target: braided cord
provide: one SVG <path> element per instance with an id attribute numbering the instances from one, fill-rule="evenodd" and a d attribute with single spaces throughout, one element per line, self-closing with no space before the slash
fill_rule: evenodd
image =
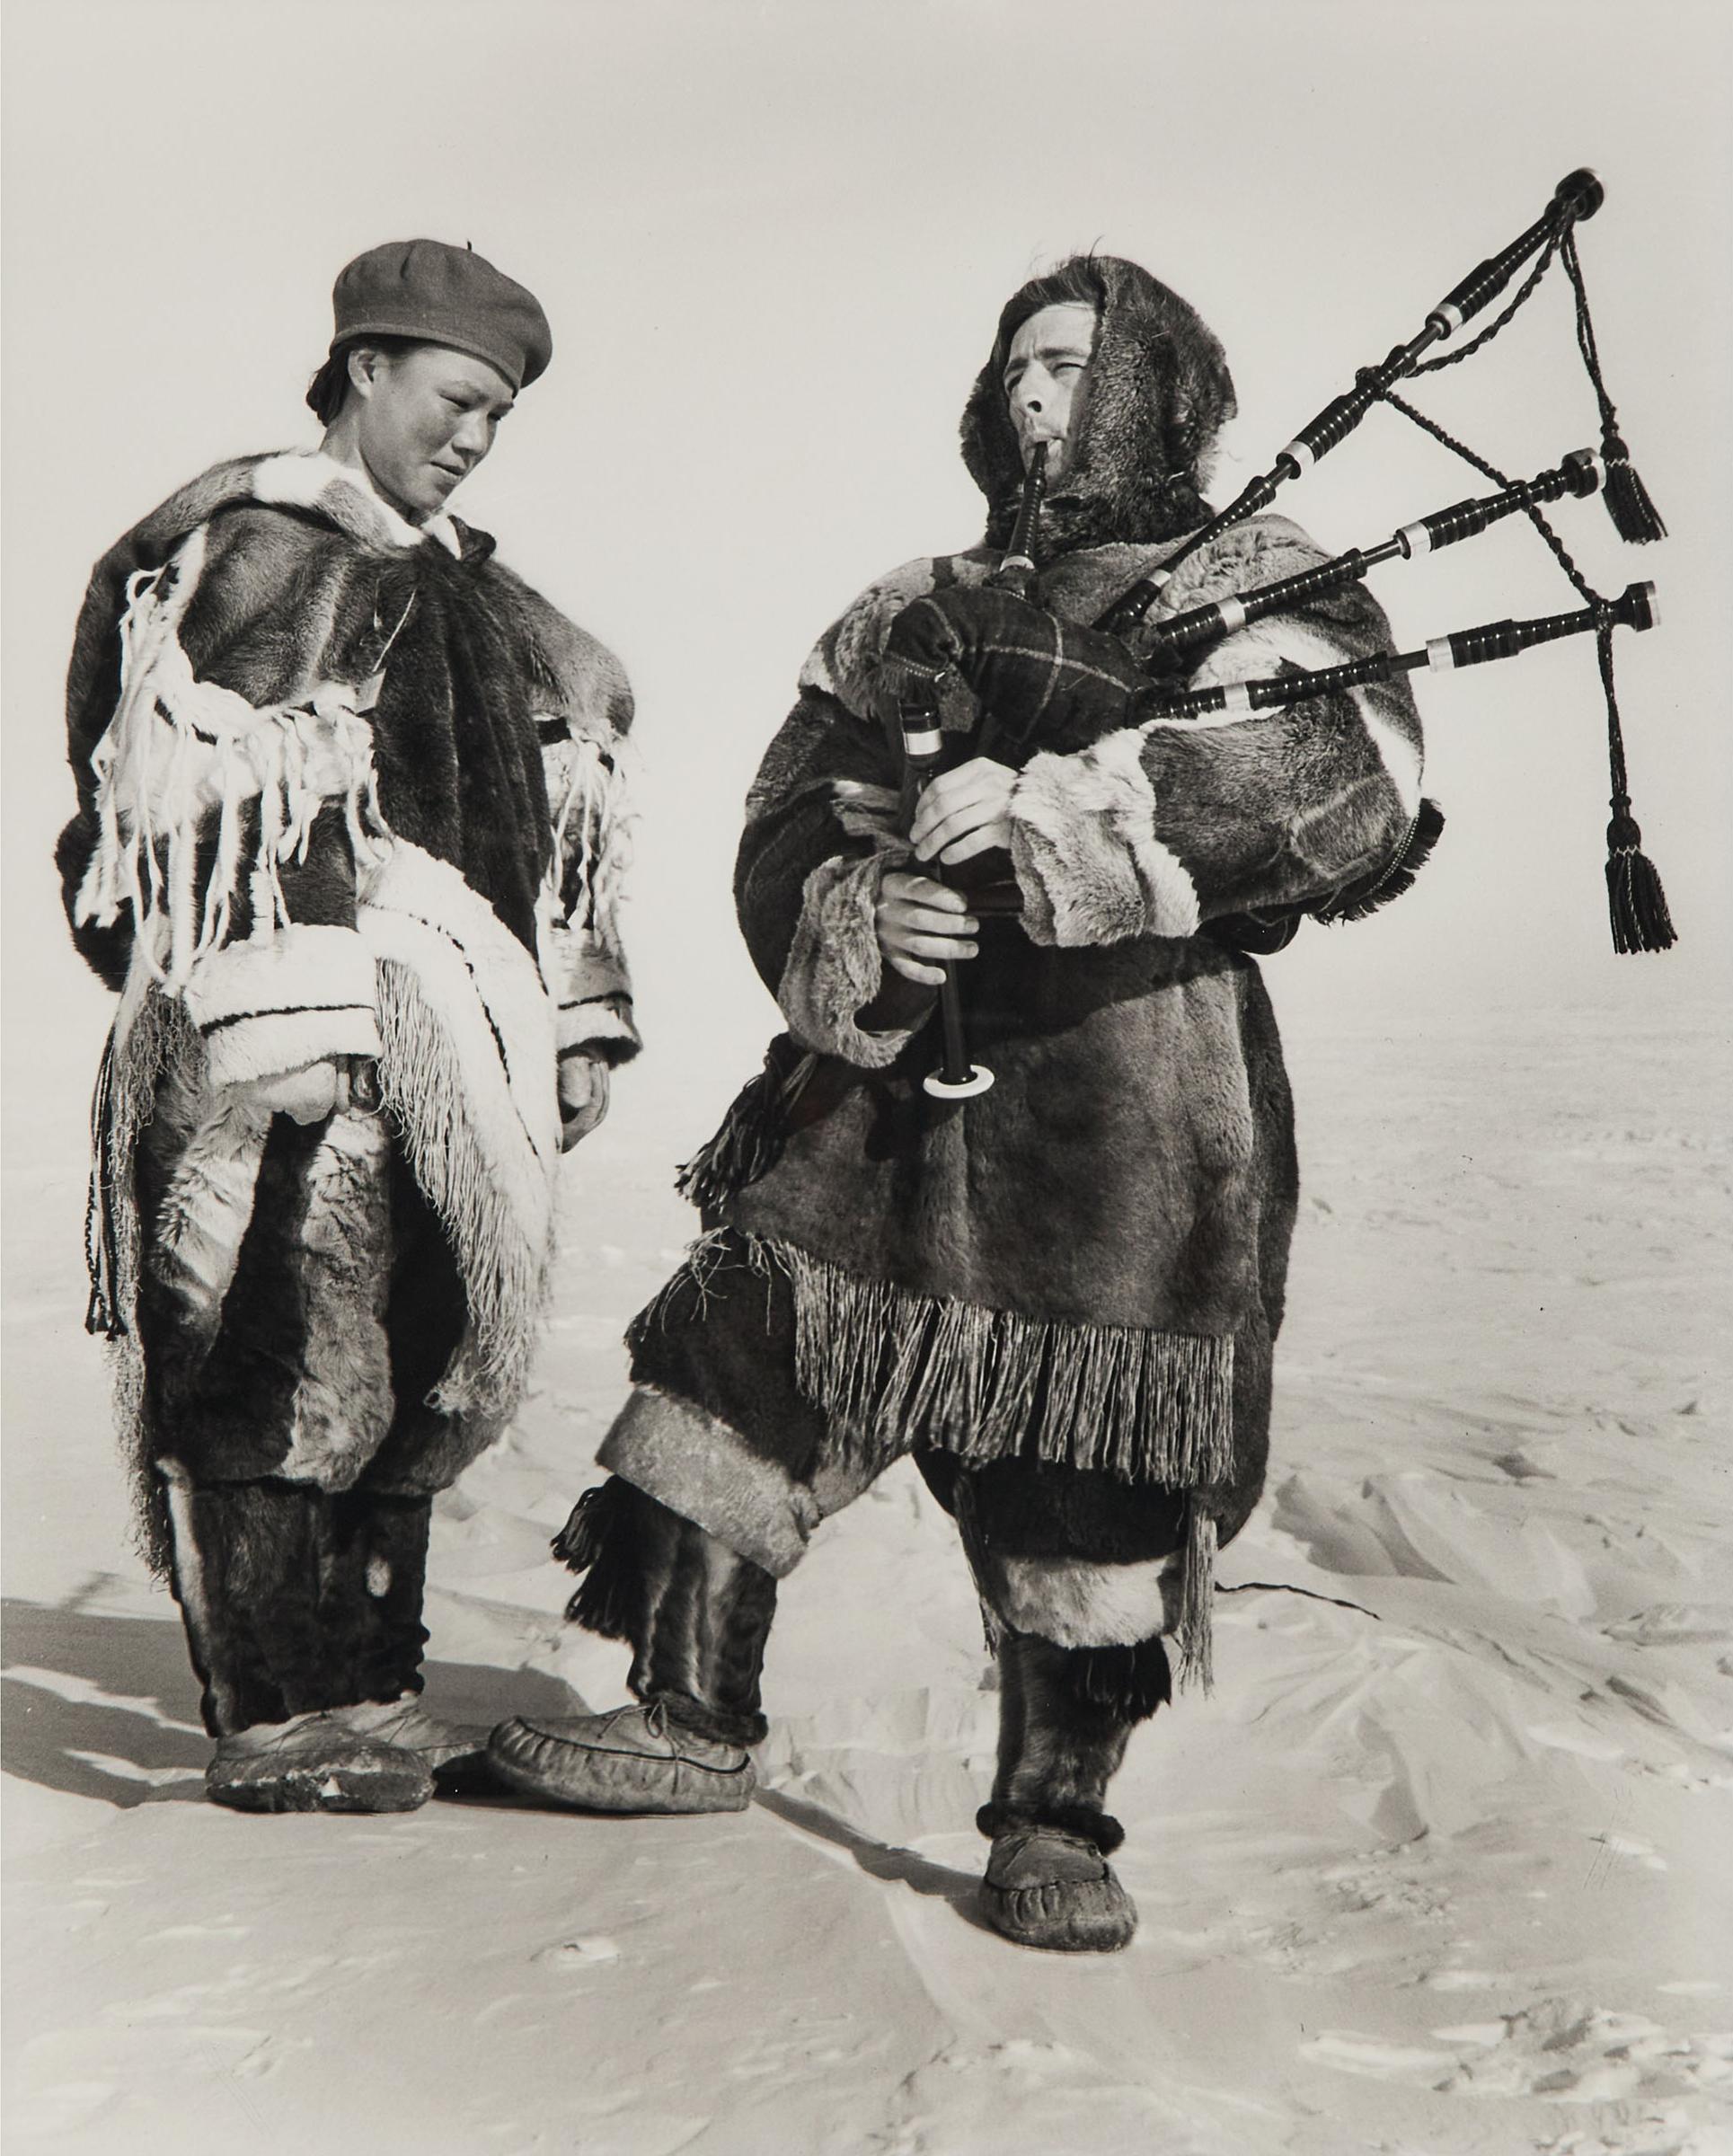
<path id="1" fill-rule="evenodd" d="M 1561 256 L 1574 293 L 1577 341 L 1599 405 L 1604 428 L 1609 432 L 1616 431 L 1616 412 L 1605 389 L 1600 368 L 1598 352 L 1573 234 L 1568 234 Z"/>
<path id="2" fill-rule="evenodd" d="M 1612 646 L 1612 623 L 1603 620 L 1596 631 L 1596 654 L 1607 706 L 1608 724 L 1609 766 L 1612 783 L 1611 804 L 1615 815 L 1629 815 L 1631 805 L 1622 724 L 1614 684 Z"/>
<path id="3" fill-rule="evenodd" d="M 1392 390 L 1384 393 L 1384 401 L 1501 489 L 1509 489 L 1515 482 L 1495 466 Z M 1544 515 L 1534 503 L 1524 502 L 1524 512 L 1552 551 L 1560 566 L 1580 596 L 1588 604 L 1604 606 L 1611 603 L 1589 583 Z"/>
<path id="4" fill-rule="evenodd" d="M 1462 363 L 1498 336 L 1533 294 L 1571 229 L 1567 225 L 1549 238 L 1525 280 L 1499 314 L 1465 345 L 1435 358 L 1417 363 L 1409 372 L 1416 376 L 1439 371 Z"/>

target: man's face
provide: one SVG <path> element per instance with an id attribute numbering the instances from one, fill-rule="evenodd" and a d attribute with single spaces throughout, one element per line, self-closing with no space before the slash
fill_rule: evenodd
<path id="1" fill-rule="evenodd" d="M 356 443 L 368 473 L 380 491 L 411 520 L 419 522 L 441 511 L 454 489 L 491 451 L 499 420 L 512 408 L 514 394 L 508 381 L 487 361 L 429 343 L 393 354 L 357 353 L 350 376 L 358 402 Z"/>
<path id="2" fill-rule="evenodd" d="M 1082 303 L 1062 303 L 1045 307 L 1024 322 L 1011 342 L 1004 376 L 1009 411 L 1025 466 L 1037 440 L 1049 441 L 1048 478 L 1057 478 L 1071 462 L 1073 420 L 1093 348 L 1096 328 L 1095 309 Z"/>

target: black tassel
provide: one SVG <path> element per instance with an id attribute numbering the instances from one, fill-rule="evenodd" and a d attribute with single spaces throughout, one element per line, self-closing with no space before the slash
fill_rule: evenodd
<path id="1" fill-rule="evenodd" d="M 1613 940 L 1616 953 L 1622 955 L 1668 950 L 1677 940 L 1658 873 L 1641 849 L 1641 832 L 1631 812 L 1625 753 L 1614 668 L 1612 610 L 1605 608 L 1596 636 L 1596 651 L 1607 710 L 1612 819 L 1607 828 L 1608 858 L 1605 870 Z"/>
<path id="2" fill-rule="evenodd" d="M 1615 813 L 1607 828 L 1608 856 L 1605 870 L 1613 940 L 1615 950 L 1622 955 L 1667 950 L 1677 941 L 1658 872 L 1641 849 L 1641 833 L 1626 803 L 1614 802 Z"/>
<path id="3" fill-rule="evenodd" d="M 787 1112 L 815 1069 L 818 1058 L 780 1036 L 767 1051 L 762 1070 L 736 1095 L 714 1135 L 678 1171 L 675 1188 L 707 1215 L 716 1211 L 731 1195 L 762 1178 L 780 1159 L 788 1135 Z"/>
<path id="4" fill-rule="evenodd" d="M 1603 493 L 1606 508 L 1621 538 L 1631 544 L 1649 543 L 1667 536 L 1667 527 L 1653 505 L 1644 483 L 1630 460 L 1626 446 L 1616 431 L 1610 428 L 1603 434 L 1602 453 L 1605 474 Z"/>
<path id="5" fill-rule="evenodd" d="M 574 1571 L 588 1576 L 567 1604 L 566 1617 L 601 1637 L 631 1640 L 632 1622 L 642 1598 L 643 1569 L 637 1530 L 637 1494 L 632 1485 L 615 1477 L 581 1495 L 566 1524 L 551 1544 L 553 1555 Z"/>
<path id="6" fill-rule="evenodd" d="M 1423 798 L 1403 843 L 1388 869 L 1348 887 L 1333 900 L 1315 911 L 1313 917 L 1327 924 L 1361 920 L 1407 892 L 1430 857 L 1445 827 L 1445 815 L 1437 801 Z"/>

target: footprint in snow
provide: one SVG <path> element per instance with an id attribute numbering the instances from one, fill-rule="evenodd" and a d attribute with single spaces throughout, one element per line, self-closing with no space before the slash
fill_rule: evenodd
<path id="1" fill-rule="evenodd" d="M 598 1966 L 615 1961 L 620 1956 L 620 1948 L 612 1939 L 599 1936 L 563 1942 L 542 1950 L 534 1958 L 539 1963 L 558 1968 L 579 1969 Z"/>
<path id="2" fill-rule="evenodd" d="M 1567 1999 L 1552 1999 L 1521 2011 L 1481 2022 L 1441 2028 L 1429 2032 L 1441 2049 L 1393 2043 L 1351 2031 L 1326 2032 L 1301 2046 L 1303 2055 L 1341 2071 L 1449 2094 L 1499 2098 L 1539 2097 L 1569 2103 L 1606 2103 L 1684 2096 L 1725 2084 L 1733 2071 L 1733 2035 L 1675 2033 L 1640 2015 L 1617 2013 Z"/>

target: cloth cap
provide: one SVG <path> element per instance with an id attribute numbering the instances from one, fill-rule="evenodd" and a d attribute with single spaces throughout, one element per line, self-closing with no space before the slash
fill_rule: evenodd
<path id="1" fill-rule="evenodd" d="M 367 334 L 401 336 L 454 349 L 491 363 L 518 390 L 544 374 L 552 357 L 552 335 L 544 313 L 534 295 L 471 250 L 426 239 L 386 243 L 355 258 L 340 272 L 333 288 L 334 332 L 332 349 Z"/>

